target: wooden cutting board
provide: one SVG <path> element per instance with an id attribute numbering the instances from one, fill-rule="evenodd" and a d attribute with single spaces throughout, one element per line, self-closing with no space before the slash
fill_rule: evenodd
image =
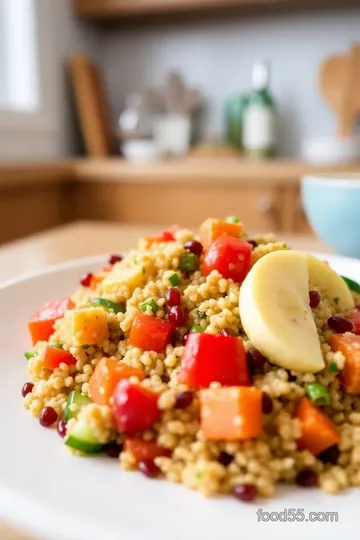
<path id="1" fill-rule="evenodd" d="M 333 55 L 326 59 L 322 65 L 320 71 L 319 85 L 321 93 L 325 100 L 334 110 L 337 114 L 338 118 L 338 123 L 337 134 L 342 137 L 348 137 L 352 136 L 355 126 L 357 118 L 360 114 L 360 45 L 353 45 L 349 54 L 343 54 Z"/>

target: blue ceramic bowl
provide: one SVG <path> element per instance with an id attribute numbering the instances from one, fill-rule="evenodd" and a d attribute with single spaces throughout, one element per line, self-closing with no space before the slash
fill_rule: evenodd
<path id="1" fill-rule="evenodd" d="M 308 175 L 301 178 L 301 188 L 302 204 L 309 222 L 314 231 L 329 248 L 338 254 L 351 257 L 360 258 L 360 171 L 359 174 L 340 174 Z"/>

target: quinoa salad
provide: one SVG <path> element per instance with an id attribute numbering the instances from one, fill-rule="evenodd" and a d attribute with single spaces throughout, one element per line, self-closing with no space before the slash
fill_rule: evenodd
<path id="1" fill-rule="evenodd" d="M 103 268 L 79 278 L 78 288 L 68 298 L 52 298 L 34 314 L 29 314 L 28 327 L 33 346 L 26 352 L 28 380 L 22 390 L 24 405 L 44 428 L 56 428 L 60 444 L 75 455 L 89 458 L 100 453 L 108 454 L 124 470 L 136 470 L 150 478 L 164 478 L 207 496 L 229 494 L 244 502 L 260 497 L 274 497 L 278 483 L 295 484 L 299 490 L 316 486 L 332 495 L 360 482 L 360 286 L 349 278 L 338 275 L 326 262 L 306 253 L 295 251 L 272 235 L 250 236 L 238 218 L 232 216 L 225 219 L 206 219 L 196 233 L 174 224 L 158 236 L 141 239 L 138 246 L 125 256 L 111 255 Z"/>

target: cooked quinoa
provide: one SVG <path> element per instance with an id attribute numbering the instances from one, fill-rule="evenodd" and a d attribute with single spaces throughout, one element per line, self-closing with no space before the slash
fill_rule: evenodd
<path id="1" fill-rule="evenodd" d="M 321 489 L 332 494 L 351 486 L 360 486 L 360 400 L 357 395 L 346 393 L 342 386 L 340 375 L 347 360 L 341 351 L 333 352 L 328 340 L 333 333 L 328 324 L 328 319 L 335 315 L 343 316 L 337 298 L 329 297 L 315 285 L 309 283 L 309 291 L 320 290 L 319 303 L 312 311 L 318 334 L 325 367 L 317 373 L 301 373 L 279 367 L 260 355 L 262 361 L 250 366 L 251 384 L 270 398 L 269 412 L 262 415 L 262 434 L 247 440 L 210 440 L 203 433 L 200 412 L 201 403 L 199 388 L 179 382 L 179 376 L 186 346 L 186 335 L 195 326 L 198 334 L 231 334 L 241 340 L 249 360 L 254 352 L 254 347 L 244 332 L 239 313 L 239 298 L 241 283 L 225 277 L 215 268 L 204 276 L 203 267 L 204 253 L 195 256 L 196 268 L 185 272 L 183 258 L 189 254 L 188 242 L 200 238 L 188 229 L 179 229 L 172 232 L 174 240 L 145 239 L 122 260 L 98 273 L 90 286 L 81 286 L 71 297 L 73 304 L 54 324 L 54 329 L 47 341 L 37 341 L 26 366 L 29 379 L 34 386 L 24 393 L 24 404 L 33 416 L 39 417 L 48 408 L 53 408 L 59 421 L 68 405 L 72 417 L 67 424 L 67 437 L 73 433 L 79 424 L 86 424 L 100 446 L 118 444 L 120 465 L 124 470 L 138 469 L 139 461 L 126 444 L 128 433 L 120 433 L 112 415 L 113 398 L 106 404 L 89 403 L 78 410 L 76 403 L 67 404 L 69 394 L 74 391 L 89 397 L 90 382 L 96 367 L 103 358 L 116 359 L 120 367 L 128 366 L 137 370 L 128 380 L 131 385 L 156 393 L 159 416 L 154 424 L 139 432 L 131 433 L 131 437 L 154 443 L 168 451 L 153 460 L 152 467 L 168 480 L 179 483 L 206 496 L 231 493 L 238 486 L 254 486 L 258 496 L 273 497 L 277 483 L 299 483 L 299 475 L 306 471 Z M 319 383 L 328 393 L 330 401 L 321 408 L 339 432 L 339 443 L 332 449 L 333 459 L 322 452 L 318 455 L 297 446 L 302 432 L 300 420 L 294 413 L 309 383 Z M 167 321 L 170 316 L 165 294 L 173 287 L 180 292 L 185 324 L 175 329 L 162 352 L 142 349 L 131 344 L 129 337 L 135 319 L 141 313 L 149 317 Z M 285 243 L 277 240 L 273 235 L 251 238 L 253 244 L 249 269 L 262 258 L 275 251 L 289 249 Z M 73 363 L 62 362 L 52 370 L 44 366 L 44 353 L 53 345 L 73 356 Z M 124 308 L 118 311 L 90 303 L 95 297 L 108 300 Z M 219 389 L 220 383 L 215 380 L 210 383 L 210 391 Z M 248 241 L 249 235 L 242 229 L 239 240 Z M 188 400 L 188 406 L 178 407 L 178 399 Z M 95 344 L 89 345 L 83 341 L 90 334 Z M 107 277 L 118 274 L 122 276 L 121 281 Z M 360 298 L 352 292 L 356 302 Z"/>

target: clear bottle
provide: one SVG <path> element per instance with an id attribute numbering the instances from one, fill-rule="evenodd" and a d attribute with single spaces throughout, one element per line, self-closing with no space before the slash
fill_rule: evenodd
<path id="1" fill-rule="evenodd" d="M 268 62 L 264 59 L 259 58 L 254 61 L 252 73 L 252 90 L 249 96 L 247 105 L 243 119 L 243 143 L 246 155 L 250 158 L 257 159 L 264 159 L 275 156 L 276 151 L 276 118 L 275 103 L 270 92 L 269 86 L 270 76 L 270 70 Z"/>

